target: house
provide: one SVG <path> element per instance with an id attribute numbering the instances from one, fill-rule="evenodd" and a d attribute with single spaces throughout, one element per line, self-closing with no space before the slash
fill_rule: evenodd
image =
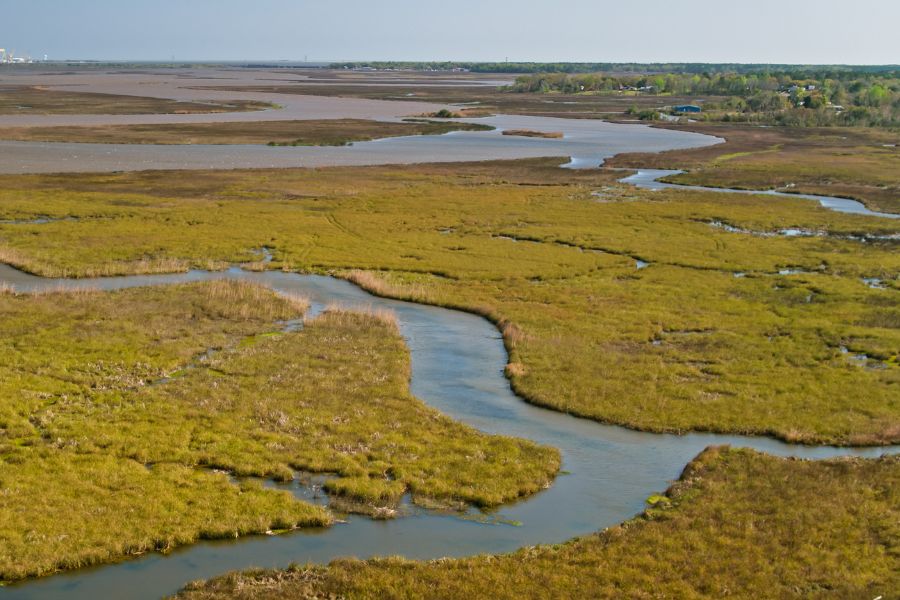
<path id="1" fill-rule="evenodd" d="M 673 112 L 678 113 L 698 113 L 702 112 L 701 107 L 696 105 L 677 105 L 672 108 Z"/>

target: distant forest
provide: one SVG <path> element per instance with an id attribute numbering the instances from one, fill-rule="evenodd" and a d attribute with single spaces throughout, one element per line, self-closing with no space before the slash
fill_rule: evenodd
<path id="1" fill-rule="evenodd" d="M 541 73 L 647 73 L 706 74 L 729 73 L 745 74 L 758 73 L 805 73 L 812 77 L 835 78 L 841 75 L 854 74 L 894 77 L 900 77 L 900 65 L 805 65 L 771 64 L 709 63 L 611 63 L 607 62 L 589 63 L 568 62 L 548 63 L 516 62 L 458 62 L 452 61 L 432 62 L 378 61 L 331 63 L 328 68 L 342 69 L 365 68 L 428 71 L 440 71 L 465 70 L 477 73 L 499 73 L 518 74 Z"/>
<path id="2" fill-rule="evenodd" d="M 900 78 L 890 73 L 837 72 L 824 76 L 801 70 L 784 72 L 675 74 L 624 75 L 545 73 L 519 76 L 509 90 L 513 92 L 586 94 L 608 93 L 665 96 L 695 96 L 703 106 L 703 114 L 694 118 L 706 120 L 759 122 L 796 126 L 817 126 L 840 125 L 900 127 Z M 644 110 L 636 113 L 642 119 L 651 120 L 659 117 L 659 111 Z"/>
<path id="3" fill-rule="evenodd" d="M 333 64 L 331 68 L 405 69 L 447 71 L 464 69 L 473 72 L 519 74 L 514 83 L 504 89 L 509 93 L 618 94 L 644 96 L 677 97 L 682 101 L 694 98 L 702 105 L 702 113 L 691 115 L 694 120 L 762 123 L 795 126 L 845 126 L 900 127 L 900 66 L 778 65 L 684 63 L 557 63 L 361 62 Z M 630 113 L 644 120 L 664 119 L 666 111 L 634 108 Z"/>

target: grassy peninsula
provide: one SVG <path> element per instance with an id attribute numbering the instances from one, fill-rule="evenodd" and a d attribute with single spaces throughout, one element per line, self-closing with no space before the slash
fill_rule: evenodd
<path id="1" fill-rule="evenodd" d="M 482 131 L 492 129 L 487 126 L 467 123 L 437 122 L 424 119 L 401 123 L 376 121 L 361 119 L 332 119 L 324 120 L 237 122 L 186 124 L 120 125 L 34 127 L 16 127 L 0 128 L 0 139 L 22 141 L 96 143 L 164 144 L 172 145 L 195 144 L 263 144 L 274 146 L 341 146 L 356 142 L 391 137 L 415 135 L 438 135 L 454 131 Z"/>
<path id="2" fill-rule="evenodd" d="M 152 550 L 166 551 L 202 538 L 223 538 L 331 524 L 332 512 L 250 481 L 233 481 L 232 477 L 258 476 L 290 481 L 297 470 L 335 473 L 328 491 L 355 510 L 372 513 L 389 508 L 408 490 L 414 499 L 456 505 L 463 503 L 491 506 L 544 488 L 560 466 L 558 452 L 522 440 L 486 435 L 450 420 L 408 394 L 409 356 L 390 316 L 328 311 L 298 330 L 283 334 L 276 321 L 301 318 L 306 305 L 302 299 L 283 297 L 249 283 L 219 282 L 107 292 L 52 293 L 24 296 L 0 291 L 0 344 L 4 358 L 0 373 L 0 583 L 118 559 Z"/>

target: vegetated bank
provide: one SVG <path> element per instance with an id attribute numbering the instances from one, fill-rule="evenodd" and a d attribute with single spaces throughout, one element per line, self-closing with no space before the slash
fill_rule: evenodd
<path id="1" fill-rule="evenodd" d="M 206 101 L 179 101 L 160 98 L 48 89 L 40 86 L 1 86 L 0 91 L 0 115 L 12 114 L 182 114 L 240 112 L 269 109 L 275 107 L 271 103 L 248 100 Z"/>
<path id="2" fill-rule="evenodd" d="M 397 558 L 334 561 L 329 566 L 301 565 L 285 570 L 243 572 L 189 585 L 176 597 L 189 600 L 334 597 L 347 598 L 619 598 L 623 597 L 742 598 L 775 597 L 889 597 L 900 585 L 896 542 L 900 534 L 900 459 L 892 456 L 877 460 L 845 459 L 816 462 L 780 459 L 746 450 L 710 448 L 686 467 L 680 479 L 663 495 L 650 496 L 648 509 L 641 515 L 621 525 L 564 544 L 523 548 L 513 554 L 418 562 Z"/>
<path id="3" fill-rule="evenodd" d="M 232 538 L 241 535 L 329 525 L 334 517 L 328 510 L 295 499 L 290 493 L 265 489 L 253 481 L 235 482 L 230 477 L 257 476 L 289 481 L 297 470 L 335 473 L 326 486 L 342 509 L 388 517 L 401 495 L 411 491 L 414 500 L 452 507 L 469 504 L 492 506 L 544 488 L 559 469 L 559 452 L 523 440 L 482 434 L 442 415 L 408 394 L 409 356 L 395 325 L 388 316 L 328 311 L 294 332 L 275 322 L 301 318 L 306 301 L 283 297 L 250 283 L 220 282 L 108 292 L 91 291 L 22 295 L 0 292 L 3 363 L 0 367 L 0 558 L 0 581 L 11 581 L 123 558 L 153 550 L 164 551 L 205 538 Z"/>
<path id="4" fill-rule="evenodd" d="M 504 130 L 501 134 L 511 136 L 531 137 L 555 139 L 564 137 L 562 132 L 546 132 L 531 130 Z"/>
<path id="5" fill-rule="evenodd" d="M 864 70 L 830 70 L 824 68 L 818 71 L 799 69 L 757 71 L 748 73 L 688 73 L 668 72 L 644 75 L 543 73 L 519 77 L 510 89 L 514 92 L 605 94 L 640 96 L 651 95 L 663 99 L 667 96 L 693 96 L 701 98 L 689 117 L 696 120 L 764 123 L 792 126 L 821 126 L 836 125 L 894 127 L 900 126 L 900 69 L 891 69 L 875 72 Z M 649 120 L 657 118 L 652 111 L 635 111 L 631 112 Z M 665 111 L 678 114 L 678 107 L 668 103 L 659 107 Z"/>
<path id="6" fill-rule="evenodd" d="M 343 274 L 379 294 L 477 311 L 501 325 L 511 357 L 507 372 L 516 391 L 533 403 L 597 420 L 653 431 L 712 431 L 773 435 L 796 443 L 883 444 L 900 440 L 900 415 L 894 392 L 900 374 L 896 300 L 900 255 L 892 238 L 862 242 L 846 236 L 896 234 L 895 221 L 833 213 L 808 200 L 677 191 L 646 192 L 615 183 L 621 172 L 559 170 L 559 159 L 471 164 L 280 171 L 198 172 L 188 180 L 165 173 L 3 177 L 0 203 L 6 219 L 70 218 L 75 220 L 0 225 L 3 260 L 44 276 L 62 276 L 181 270 L 215 261 L 240 262 L 256 260 L 249 249 L 268 246 L 275 258 L 268 268 Z M 736 230 L 776 232 L 791 228 L 824 233 L 816 236 L 752 236 Z"/>
<path id="7" fill-rule="evenodd" d="M 875 128 L 808 128 L 758 127 L 746 124 L 710 123 L 670 124 L 657 122 L 656 127 L 679 128 L 726 138 L 727 143 L 703 148 L 656 153 L 620 154 L 604 163 L 610 167 L 682 169 L 689 171 L 670 179 L 674 183 L 746 189 L 770 189 L 853 198 L 878 211 L 900 213 L 900 132 Z"/>
<path id="8" fill-rule="evenodd" d="M 93 143 L 171 144 L 266 144 L 274 146 L 342 146 L 358 141 L 367 141 L 380 138 L 415 135 L 438 135 L 454 131 L 483 131 L 493 129 L 488 126 L 469 123 L 447 123 L 424 120 L 412 120 L 403 123 L 374 121 L 361 119 L 335 119 L 329 120 L 234 122 L 191 124 L 112 125 L 90 126 L 20 127 L 0 128 L 0 139 L 22 141 Z"/>

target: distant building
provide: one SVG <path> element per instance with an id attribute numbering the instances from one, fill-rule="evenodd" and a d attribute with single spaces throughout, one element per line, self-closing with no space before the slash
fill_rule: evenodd
<path id="1" fill-rule="evenodd" d="M 702 111 L 701 107 L 696 105 L 675 105 L 672 110 L 677 113 L 701 113 Z"/>

